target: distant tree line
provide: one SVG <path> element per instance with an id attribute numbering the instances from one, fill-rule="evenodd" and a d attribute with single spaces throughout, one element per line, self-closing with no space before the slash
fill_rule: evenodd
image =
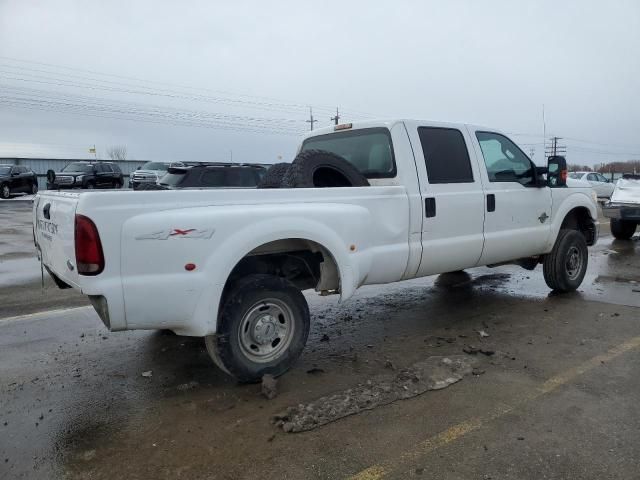
<path id="1" fill-rule="evenodd" d="M 593 166 L 574 164 L 568 164 L 569 171 L 594 171 L 605 174 L 606 173 L 636 173 L 640 172 L 640 160 L 631 160 L 627 161 L 622 161 L 603 163 L 599 165 Z"/>

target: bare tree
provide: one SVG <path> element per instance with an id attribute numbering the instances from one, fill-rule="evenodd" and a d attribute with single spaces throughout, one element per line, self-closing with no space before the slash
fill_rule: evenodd
<path id="1" fill-rule="evenodd" d="M 116 161 L 126 160 L 127 150 L 126 146 L 121 145 L 112 146 L 107 148 L 107 154 L 111 160 L 118 160 Z"/>

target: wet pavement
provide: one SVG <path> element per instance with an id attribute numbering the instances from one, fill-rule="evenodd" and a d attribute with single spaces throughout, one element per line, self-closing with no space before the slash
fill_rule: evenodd
<path id="1" fill-rule="evenodd" d="M 91 308 L 82 306 L 82 296 L 64 297 L 51 287 L 42 294 L 38 280 L 0 288 L 0 301 L 14 300 L 9 309 L 0 303 L 0 478 L 205 478 L 209 479 L 300 478 L 434 478 L 443 479 L 636 478 L 640 467 L 640 401 L 640 378 L 637 373 L 640 357 L 640 239 L 619 243 L 605 233 L 596 247 L 591 249 L 588 275 L 578 293 L 552 296 L 543 281 L 540 267 L 530 272 L 517 267 L 477 268 L 466 272 L 384 286 L 363 287 L 349 303 L 338 304 L 336 298 L 306 293 L 312 314 L 312 328 L 307 348 L 294 369 L 278 380 L 278 395 L 270 401 L 262 395 L 260 385 L 237 385 L 213 366 L 201 340 L 157 332 L 107 332 Z M 287 433 L 272 421 L 274 416 L 293 407 L 351 390 L 434 357 L 468 355 L 474 361 L 474 373 L 441 390 L 433 391 L 356 413 L 303 433 Z M 30 248 L 3 231 L 0 235 L 0 257 Z M 8 227 L 25 233 L 18 219 Z"/>

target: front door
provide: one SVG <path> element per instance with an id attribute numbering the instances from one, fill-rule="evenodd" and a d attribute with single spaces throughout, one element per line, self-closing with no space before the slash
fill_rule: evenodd
<path id="1" fill-rule="evenodd" d="M 409 136 L 413 146 L 421 192 L 423 213 L 422 234 L 422 254 L 417 276 L 422 276 L 458 270 L 475 266 L 480 258 L 483 246 L 483 192 L 478 163 L 472 150 L 468 148 L 469 140 L 468 132 L 447 126 L 423 126 L 419 124 L 412 125 L 407 123 Z"/>
<path id="2" fill-rule="evenodd" d="M 475 138 L 474 147 L 484 162 L 482 173 L 485 190 L 485 212 L 484 235 L 485 241 L 480 264 L 484 265 L 508 261 L 543 253 L 550 234 L 551 218 L 551 193 L 549 187 L 539 184 L 534 163 L 510 139 L 498 133 L 475 130 L 470 132 Z"/>

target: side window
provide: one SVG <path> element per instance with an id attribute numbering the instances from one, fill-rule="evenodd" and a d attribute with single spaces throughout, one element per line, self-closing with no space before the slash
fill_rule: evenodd
<path id="1" fill-rule="evenodd" d="M 602 174 L 596 174 L 598 179 L 598 181 L 602 182 L 606 182 L 605 183 L 608 181 Z"/>
<path id="2" fill-rule="evenodd" d="M 431 127 L 419 127 L 418 132 L 424 155 L 429 183 L 434 184 L 459 183 L 473 183 L 474 181 L 469 155 L 462 133 L 458 129 Z"/>
<path id="3" fill-rule="evenodd" d="M 587 175 L 587 180 L 590 181 L 599 181 L 598 177 L 595 173 L 591 173 Z"/>
<path id="4" fill-rule="evenodd" d="M 197 186 L 208 187 L 220 187 L 224 186 L 224 170 L 219 168 L 215 168 L 213 169 L 205 169 L 202 174 L 200 178 L 200 184 Z"/>
<path id="5" fill-rule="evenodd" d="M 102 164 L 104 172 L 110 173 L 114 171 L 113 170 L 110 164 Z"/>
<path id="6" fill-rule="evenodd" d="M 513 142 L 506 137 L 497 133 L 487 132 L 476 132 L 476 136 L 480 145 L 488 175 L 490 182 L 516 182 L 526 186 L 533 186 L 536 184 L 534 164 Z"/>
<path id="7" fill-rule="evenodd" d="M 103 168 L 102 164 L 95 164 L 93 167 L 95 172 L 98 173 L 102 173 L 104 171 Z"/>

